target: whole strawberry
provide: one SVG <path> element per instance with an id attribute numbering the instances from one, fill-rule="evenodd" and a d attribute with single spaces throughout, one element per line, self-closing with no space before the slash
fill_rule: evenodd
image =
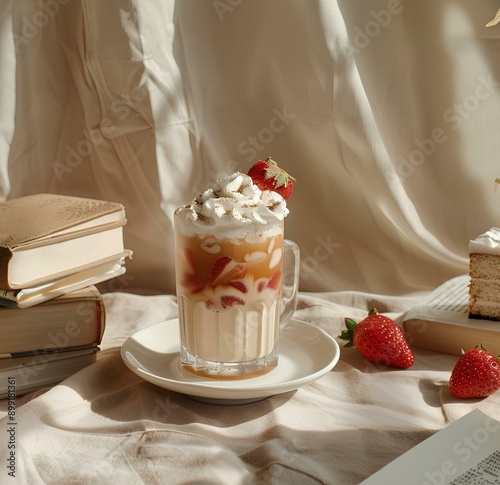
<path id="1" fill-rule="evenodd" d="M 249 169 L 248 174 L 252 179 L 254 184 L 258 186 L 262 191 L 267 190 L 271 190 L 277 192 L 286 200 L 288 200 L 292 193 L 295 179 L 277 165 L 277 164 L 271 157 L 257 162 Z"/>
<path id="2" fill-rule="evenodd" d="M 500 365 L 499 358 L 488 352 L 484 347 L 480 346 L 469 350 L 462 355 L 454 366 L 449 382 L 449 388 L 452 395 L 457 398 L 464 399 L 470 399 L 486 397 L 500 389 Z"/>
<path id="3" fill-rule="evenodd" d="M 349 318 L 345 319 L 346 330 L 343 330 L 339 336 L 341 339 L 348 340 L 344 347 L 351 347 L 355 346 L 366 359 L 377 364 L 381 364 L 393 367 L 404 368 L 410 367 L 414 362 L 414 356 L 401 328 L 395 321 L 386 316 L 380 314 L 374 309 L 369 312 L 367 317 L 358 323 Z"/>

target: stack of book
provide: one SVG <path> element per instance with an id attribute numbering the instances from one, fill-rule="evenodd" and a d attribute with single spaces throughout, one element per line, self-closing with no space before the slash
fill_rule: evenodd
<path id="1" fill-rule="evenodd" d="M 14 382 L 17 396 L 61 381 L 75 372 L 95 361 L 105 328 L 106 313 L 102 297 L 95 285 L 125 273 L 125 260 L 132 252 L 124 248 L 123 227 L 126 223 L 124 207 L 120 203 L 54 194 L 36 194 L 0 203 L 0 399 L 7 396 L 8 383 Z"/>

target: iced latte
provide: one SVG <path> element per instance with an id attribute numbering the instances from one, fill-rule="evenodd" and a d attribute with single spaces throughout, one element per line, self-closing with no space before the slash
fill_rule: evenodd
<path id="1" fill-rule="evenodd" d="M 285 200 L 274 191 L 261 191 L 246 174 L 237 173 L 218 181 L 190 204 L 175 211 L 176 282 L 179 311 L 181 342 L 181 360 L 184 367 L 195 374 L 210 378 L 227 379 L 241 379 L 266 373 L 276 366 L 280 325 L 284 251 L 284 219 L 288 212 Z"/>

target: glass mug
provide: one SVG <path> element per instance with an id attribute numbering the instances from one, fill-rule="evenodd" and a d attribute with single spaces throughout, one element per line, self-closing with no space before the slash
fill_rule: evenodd
<path id="1" fill-rule="evenodd" d="M 298 246 L 294 242 L 284 239 L 284 221 L 273 224 L 263 224 L 258 232 L 247 230 L 244 225 L 237 237 L 223 238 L 216 235 L 218 229 L 208 227 L 200 233 L 200 228 L 195 232 L 189 230 L 191 223 L 178 214 L 179 208 L 174 214 L 176 280 L 181 346 L 180 355 L 183 368 L 198 376 L 215 379 L 243 379 L 265 374 L 277 366 L 279 357 L 279 335 L 295 312 L 297 301 L 300 252 Z"/>

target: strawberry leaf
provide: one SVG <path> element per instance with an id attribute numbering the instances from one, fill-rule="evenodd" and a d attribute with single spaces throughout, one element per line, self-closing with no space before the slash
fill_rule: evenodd
<path id="1" fill-rule="evenodd" d="M 347 331 L 343 331 L 339 337 L 342 339 L 348 340 L 344 345 L 343 347 L 345 348 L 349 348 L 354 347 L 354 343 L 352 339 L 352 336 L 346 336 L 348 335 L 343 336 L 344 332 L 349 332 Z"/>
<path id="2" fill-rule="evenodd" d="M 344 321 L 347 328 L 347 329 L 352 330 L 357 326 L 357 322 L 352 319 L 346 317 Z"/>
<path id="3" fill-rule="evenodd" d="M 344 321 L 346 328 L 345 330 L 341 331 L 341 332 L 338 337 L 343 340 L 347 340 L 347 341 L 344 345 L 345 348 L 349 348 L 354 346 L 354 329 L 357 325 L 357 322 L 349 318 L 345 318 Z"/>

